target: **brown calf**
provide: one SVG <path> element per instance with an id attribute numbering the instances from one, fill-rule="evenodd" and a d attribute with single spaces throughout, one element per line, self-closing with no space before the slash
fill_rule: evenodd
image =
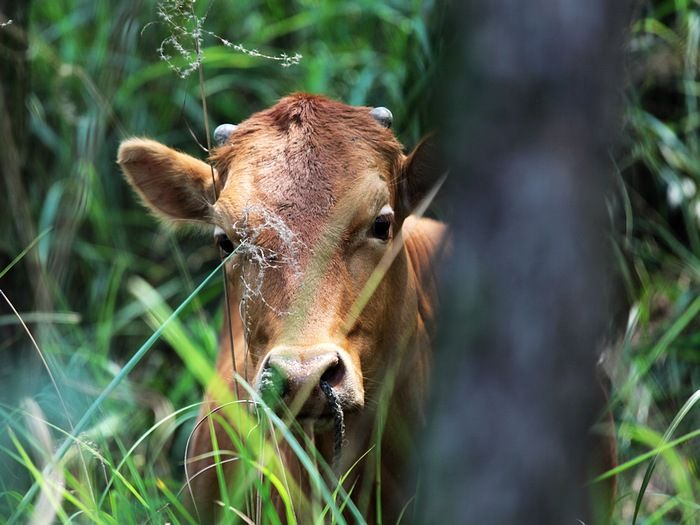
<path id="1" fill-rule="evenodd" d="M 285 98 L 271 108 L 256 114 L 238 126 L 218 130 L 222 144 L 211 153 L 210 165 L 147 139 L 130 139 L 120 145 L 118 160 L 128 179 L 148 207 L 167 220 L 203 223 L 216 226 L 216 239 L 225 254 L 238 247 L 227 268 L 229 308 L 236 362 L 231 358 L 229 331 L 225 329 L 216 370 L 234 391 L 234 370 L 262 395 L 283 400 L 313 437 L 320 452 L 340 475 L 372 447 L 379 393 L 385 384 L 393 385 L 381 442 L 381 498 L 354 490 L 352 499 L 364 498 L 371 522 L 379 499 L 385 521 L 393 522 L 415 491 L 406 468 L 415 446 L 414 431 L 423 422 L 435 298 L 434 263 L 441 250 L 445 229 L 440 223 L 410 215 L 434 185 L 436 172 L 428 166 L 426 147 L 420 146 L 407 157 L 390 130 L 390 113 L 382 108 L 352 107 L 317 96 L 299 94 Z M 213 445 L 209 428 L 204 424 L 195 431 L 191 449 L 192 485 L 199 515 L 205 521 L 212 519 L 213 502 L 221 497 L 210 451 Z M 348 485 L 375 487 L 375 449 L 353 469 Z M 344 440 L 338 450 L 336 407 L 342 412 L 345 428 Z M 202 417 L 223 401 L 210 391 Z M 230 445 L 224 432 L 217 428 L 218 447 Z M 291 471 L 295 470 L 293 455 L 283 451 Z"/>

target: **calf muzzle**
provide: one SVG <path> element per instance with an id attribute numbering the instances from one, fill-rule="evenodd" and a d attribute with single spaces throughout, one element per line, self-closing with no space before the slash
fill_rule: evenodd
<path id="1" fill-rule="evenodd" d="M 309 347 L 283 346 L 272 349 L 264 360 L 257 378 L 256 386 L 264 401 L 279 412 L 288 409 L 294 417 L 300 420 L 317 420 L 333 418 L 333 412 L 324 389 L 332 388 L 343 409 L 355 408 L 362 403 L 362 393 L 352 373 L 352 364 L 346 353 L 334 344 L 322 344 Z"/>

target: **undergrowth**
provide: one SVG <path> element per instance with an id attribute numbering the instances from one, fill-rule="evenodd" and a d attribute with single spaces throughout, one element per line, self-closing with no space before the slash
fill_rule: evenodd
<path id="1" fill-rule="evenodd" d="M 700 518 L 700 473 L 698 463 L 700 418 L 698 353 L 700 332 L 699 242 L 700 210 L 696 186 L 700 182 L 698 130 L 698 46 L 700 42 L 700 7 L 697 2 L 641 1 L 631 32 L 627 58 L 626 117 L 624 131 L 624 152 L 616 157 L 620 185 L 618 225 L 615 244 L 629 311 L 627 329 L 608 354 L 607 365 L 613 384 L 611 405 L 616 419 L 619 462 L 616 516 L 618 523 L 696 523 Z"/>

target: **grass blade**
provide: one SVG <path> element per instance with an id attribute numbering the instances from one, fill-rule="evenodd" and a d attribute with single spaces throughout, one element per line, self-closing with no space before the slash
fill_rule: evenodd
<path id="1" fill-rule="evenodd" d="M 667 443 L 679 425 L 694 406 L 700 399 L 700 390 L 697 390 L 686 402 L 674 418 L 663 437 L 663 442 Z M 657 462 L 659 454 L 656 454 L 650 463 L 647 468 L 640 488 L 636 499 L 632 525 L 636 525 L 644 494 L 648 485 Z"/>
<path id="2" fill-rule="evenodd" d="M 237 250 L 234 250 L 229 256 L 222 260 L 213 271 L 209 273 L 191 294 L 177 307 L 166 321 L 148 339 L 129 360 L 120 371 L 89 407 L 74 428 L 74 434 L 77 435 L 84 430 L 92 417 L 101 405 L 128 375 L 146 354 L 161 335 L 171 321 L 177 317 L 180 313 L 205 286 L 221 269 Z M 25 508 L 35 495 L 38 489 L 38 485 L 35 481 L 30 489 L 26 492 L 18 507 L 8 521 L 8 525 L 16 524 Z M 68 438 L 58 449 L 45 469 L 46 473 L 60 460 L 73 443 Z"/>
<path id="3" fill-rule="evenodd" d="M 52 228 L 48 228 L 41 233 L 14 258 L 0 273 L 0 279 L 10 270 L 45 236 L 52 231 Z"/>

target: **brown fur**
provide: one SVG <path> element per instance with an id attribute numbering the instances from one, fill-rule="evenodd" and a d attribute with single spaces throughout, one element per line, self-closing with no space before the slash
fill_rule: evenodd
<path id="1" fill-rule="evenodd" d="M 229 385 L 235 369 L 253 385 L 266 358 L 275 348 L 298 354 L 301 360 L 320 345 L 330 345 L 347 358 L 346 441 L 338 471 L 344 473 L 371 445 L 381 385 L 393 384 L 382 445 L 382 507 L 385 520 L 392 523 L 416 490 L 407 467 L 413 453 L 415 429 L 422 423 L 430 355 L 430 328 L 435 320 L 436 294 L 433 268 L 441 252 L 445 229 L 439 222 L 408 216 L 412 205 L 429 189 L 434 174 L 427 170 L 418 150 L 408 159 L 392 133 L 371 118 L 368 107 L 352 107 L 317 96 L 301 94 L 288 97 L 240 124 L 228 141 L 211 155 L 220 191 L 216 203 L 202 205 L 213 185 L 204 180 L 212 173 L 206 164 L 183 159 L 179 153 L 165 154 L 150 142 L 127 142 L 120 149 L 120 164 L 146 204 L 168 217 L 207 222 L 221 227 L 233 241 L 251 241 L 245 236 L 255 229 L 255 248 L 275 253 L 275 263 L 262 274 L 259 262 L 241 257 L 229 270 L 228 286 L 236 362 L 234 367 L 230 351 L 229 329 L 224 328 L 217 371 Z M 374 518 L 374 461 L 370 455 L 353 470 L 356 503 Z M 191 483 L 202 519 L 211 519 L 212 501 L 219 497 L 215 471 L 211 469 Z M 376 267 L 385 265 L 386 273 L 355 322 L 349 322 L 348 314 Z M 375 219 L 385 204 L 394 209 L 393 241 L 383 242 L 369 235 Z M 207 452 L 213 447 L 205 424 L 193 436 L 191 458 Z M 330 462 L 332 450 L 331 431 L 322 430 L 315 438 L 320 450 Z M 260 294 L 245 300 L 239 316 L 239 306 L 245 294 L 241 279 L 258 283 Z M 291 471 L 301 473 L 291 453 L 281 450 Z M 212 465 L 212 459 L 192 461 L 191 472 Z M 202 414 L 222 401 L 212 391 Z M 285 226 L 270 227 L 270 216 Z M 394 257 L 390 264 L 385 264 L 391 252 Z M 243 333 L 249 329 L 247 344 Z"/>

